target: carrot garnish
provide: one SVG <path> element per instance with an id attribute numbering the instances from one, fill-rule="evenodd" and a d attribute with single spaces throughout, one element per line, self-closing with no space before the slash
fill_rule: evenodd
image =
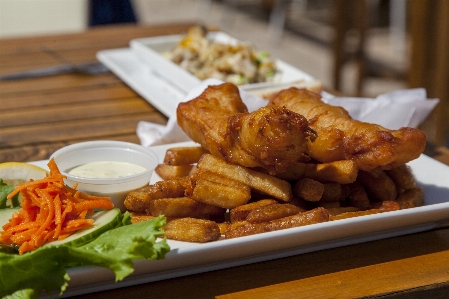
<path id="1" fill-rule="evenodd" d="M 109 197 L 92 196 L 76 190 L 76 186 L 71 188 L 64 184 L 64 180 L 65 176 L 61 174 L 54 160 L 52 158 L 48 164 L 50 171 L 48 175 L 43 179 L 28 182 L 17 186 L 8 196 L 8 199 L 19 193 L 22 195 L 21 208 L 18 212 L 14 213 L 9 222 L 2 226 L 3 230 L 0 234 L 0 243 L 19 246 L 19 254 L 34 250 L 48 242 L 66 238 L 75 232 L 87 228 L 92 227 L 94 220 L 85 217 L 92 214 L 95 209 L 111 209 L 114 207 Z"/>

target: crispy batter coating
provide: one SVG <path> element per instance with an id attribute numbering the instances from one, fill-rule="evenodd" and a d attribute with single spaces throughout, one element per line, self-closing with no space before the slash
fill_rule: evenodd
<path id="1" fill-rule="evenodd" d="M 406 127 L 396 130 L 390 130 L 378 125 L 353 120 L 345 109 L 329 105 L 321 101 L 321 96 L 305 89 L 290 88 L 280 92 L 269 101 L 271 106 L 283 107 L 305 116 L 309 122 L 309 126 L 319 135 L 314 142 L 309 142 L 309 154 L 318 161 L 325 162 L 348 159 L 354 160 L 359 168 L 366 171 L 377 169 L 390 169 L 415 159 L 424 151 L 426 140 L 426 135 L 422 130 Z"/>
<path id="2" fill-rule="evenodd" d="M 179 125 L 192 140 L 200 144 L 212 154 L 232 164 L 237 164 L 247 167 L 262 167 L 272 174 L 282 172 L 292 163 L 307 159 L 307 139 L 315 137 L 314 133 L 308 126 L 307 120 L 303 116 L 281 107 L 263 107 L 249 114 L 245 105 L 241 100 L 238 88 L 234 84 L 226 83 L 218 86 L 210 86 L 198 97 L 190 101 L 179 104 L 177 110 L 177 120 Z"/>

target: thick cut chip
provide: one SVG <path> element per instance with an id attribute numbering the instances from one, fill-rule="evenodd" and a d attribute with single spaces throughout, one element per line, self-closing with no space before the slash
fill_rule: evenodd
<path id="1" fill-rule="evenodd" d="M 297 227 L 329 221 L 329 215 L 324 208 L 319 207 L 305 212 L 286 217 L 274 220 L 270 222 L 270 230 L 278 230 L 290 228 Z"/>
<path id="2" fill-rule="evenodd" d="M 225 238 L 233 238 L 251 235 L 260 233 L 273 231 L 302 226 L 324 222 L 329 221 L 329 215 L 324 208 L 316 208 L 302 213 L 301 213 L 286 217 L 281 218 L 266 222 L 253 223 L 246 221 L 242 221 L 229 224 L 226 231 Z"/>
<path id="3" fill-rule="evenodd" d="M 200 179 L 196 181 L 192 192 L 191 197 L 196 200 L 204 203 L 224 208 L 231 209 L 246 203 L 251 199 L 251 191 L 248 186 L 235 181 L 226 185 L 226 181 L 233 181 L 226 178 L 221 182 L 210 181 L 206 179 Z"/>
<path id="4" fill-rule="evenodd" d="M 191 173 L 195 166 L 193 165 L 176 165 L 158 164 L 155 169 L 155 172 L 164 180 L 170 180 L 178 178 L 187 176 Z"/>
<path id="5" fill-rule="evenodd" d="M 385 171 L 388 176 L 394 181 L 398 190 L 401 191 L 412 189 L 416 188 L 416 182 L 410 168 L 406 165 L 404 164 L 399 166 L 392 169 L 388 170 Z"/>
<path id="6" fill-rule="evenodd" d="M 324 186 L 323 193 L 321 199 L 321 201 L 341 201 L 345 200 L 348 194 L 347 193 L 347 189 L 342 187 L 342 185 L 338 183 L 324 183 L 323 186 Z"/>
<path id="7" fill-rule="evenodd" d="M 291 200 L 292 193 L 290 184 L 286 181 L 277 178 L 270 175 L 249 169 L 241 166 L 229 164 L 219 158 L 209 154 L 203 155 L 198 163 L 198 168 L 219 174 L 223 176 L 240 182 L 247 185 L 251 188 L 280 200 L 287 201 Z"/>
<path id="8" fill-rule="evenodd" d="M 221 237 L 221 233 L 218 224 L 213 221 L 201 219 L 189 218 L 182 218 L 178 219 L 175 219 L 166 224 L 162 229 L 166 238 L 175 240 L 191 242 L 198 242 L 203 243 L 217 240 Z"/>
<path id="9" fill-rule="evenodd" d="M 297 214 L 301 212 L 300 208 L 294 205 L 287 203 L 283 204 L 277 203 L 260 207 L 253 210 L 247 215 L 246 221 L 253 223 L 265 222 L 285 217 Z"/>
<path id="10" fill-rule="evenodd" d="M 299 196 L 305 200 L 310 201 L 318 201 L 320 200 L 322 196 L 324 191 L 324 187 L 323 183 L 317 181 L 312 179 L 307 178 L 303 178 L 303 179 L 298 180 L 293 188 L 294 193 Z"/>
<path id="11" fill-rule="evenodd" d="M 397 198 L 397 201 L 401 209 L 411 208 L 416 207 L 422 206 L 424 202 L 424 192 L 422 188 L 418 187 L 415 188 L 407 190 L 403 193 Z"/>
<path id="12" fill-rule="evenodd" d="M 270 205 L 277 203 L 277 201 L 272 199 L 262 199 L 257 201 L 245 204 L 232 209 L 229 212 L 230 220 L 231 222 L 244 221 L 252 210 L 265 206 Z"/>
<path id="13" fill-rule="evenodd" d="M 194 147 L 181 147 L 171 148 L 167 150 L 163 162 L 164 164 L 176 166 L 193 164 L 197 163 L 200 158 L 204 153 L 208 153 L 209 152 L 200 146 Z"/>
<path id="14" fill-rule="evenodd" d="M 225 238 L 228 239 L 246 236 L 258 234 L 270 231 L 269 224 L 265 222 L 263 223 L 252 223 L 245 221 L 241 221 L 237 222 L 231 223 L 227 226 L 225 234 Z"/>
<path id="15" fill-rule="evenodd" d="M 376 201 L 395 200 L 397 197 L 397 189 L 395 184 L 391 178 L 383 171 L 374 172 L 370 172 L 360 171 L 356 180 L 361 183 L 365 188 L 370 198 Z"/>
<path id="16" fill-rule="evenodd" d="M 356 182 L 351 184 L 347 185 L 348 186 L 350 195 L 349 196 L 349 201 L 351 205 L 352 206 L 356 207 L 362 210 L 367 209 L 370 207 L 370 201 L 365 189 L 360 183 Z"/>
<path id="17" fill-rule="evenodd" d="M 187 177 L 171 180 L 159 181 L 152 185 L 146 186 L 131 192 L 126 196 L 124 203 L 127 209 L 136 212 L 144 212 L 148 207 L 150 202 L 155 199 L 180 197 L 184 196 L 184 194 L 186 187 L 190 182 Z"/>
<path id="18" fill-rule="evenodd" d="M 225 209 L 211 205 L 200 202 L 188 197 L 179 197 L 175 198 L 169 198 L 155 199 L 150 201 L 146 210 L 146 214 L 154 216 L 163 215 L 167 217 L 180 218 L 186 217 L 197 218 L 203 218 L 206 216 L 223 214 L 225 211 Z"/>

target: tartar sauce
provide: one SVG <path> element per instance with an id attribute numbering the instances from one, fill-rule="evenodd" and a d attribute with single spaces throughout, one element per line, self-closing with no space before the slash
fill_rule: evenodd
<path id="1" fill-rule="evenodd" d="M 69 175 L 70 174 L 81 177 L 90 178 L 117 178 L 129 176 L 140 173 L 146 170 L 144 167 L 131 163 L 124 162 L 104 161 L 100 161 L 98 162 L 93 162 L 82 165 L 75 167 L 69 171 Z"/>

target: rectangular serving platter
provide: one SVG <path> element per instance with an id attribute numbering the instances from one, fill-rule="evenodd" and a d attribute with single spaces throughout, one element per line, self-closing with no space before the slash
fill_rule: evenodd
<path id="1" fill-rule="evenodd" d="M 106 66 L 123 81 L 157 109 L 162 112 L 165 116 L 170 117 L 176 109 L 178 103 L 184 98 L 186 94 L 201 82 L 198 78 L 188 72 L 166 58 L 164 54 L 174 47 L 182 37 L 182 35 L 170 35 L 135 39 L 130 41 L 130 47 L 126 48 L 102 50 L 97 53 L 97 59 Z M 312 76 L 303 71 L 288 64 L 281 60 L 276 59 L 277 68 L 279 69 L 279 73 L 273 82 L 241 85 L 240 88 L 246 90 L 253 90 L 261 88 L 267 88 L 300 81 L 311 81 L 315 80 Z M 208 34 L 212 39 L 225 42 L 238 42 L 236 39 L 222 32 L 213 32 Z"/>
<path id="2" fill-rule="evenodd" d="M 419 186 L 424 187 L 425 201 L 423 206 L 415 208 L 340 220 L 271 232 L 250 236 L 201 244 L 168 240 L 171 250 L 164 260 L 149 261 L 139 260 L 135 262 L 135 272 L 124 280 L 116 283 L 112 271 L 97 267 L 84 267 L 69 269 L 70 282 L 67 291 L 62 295 L 65 297 L 129 286 L 242 265 L 343 246 L 425 231 L 447 224 L 449 217 L 449 167 L 425 155 L 421 155 L 419 158 L 409 163 Z M 157 154 L 161 162 L 167 149 L 171 147 L 196 145 L 193 141 L 152 147 Z M 45 168 L 46 161 L 40 161 L 33 163 Z M 161 179 L 155 174 L 152 178 L 151 184 Z"/>
<path id="3" fill-rule="evenodd" d="M 200 83 L 200 79 L 196 77 L 170 60 L 166 58 L 166 54 L 176 46 L 183 37 L 183 35 L 169 35 L 167 36 L 162 36 L 146 38 L 142 38 L 131 40 L 130 47 L 142 60 L 151 65 L 164 77 L 168 78 L 183 90 L 187 92 Z M 279 59 L 275 59 L 276 65 L 278 71 L 272 82 L 241 85 L 241 89 L 252 88 L 261 88 L 276 84 L 292 82 L 299 80 L 313 80 L 312 76 L 290 65 Z M 237 44 L 242 42 L 223 32 L 209 32 L 206 37 L 212 41 L 227 44 Z"/>

